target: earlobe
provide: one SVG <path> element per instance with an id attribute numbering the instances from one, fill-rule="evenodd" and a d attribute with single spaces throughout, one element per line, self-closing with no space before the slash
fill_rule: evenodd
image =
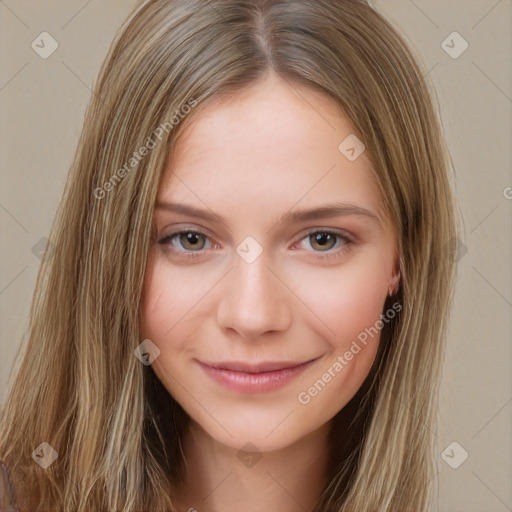
<path id="1" fill-rule="evenodd" d="M 400 281 L 401 274 L 399 270 L 393 277 L 390 283 L 390 285 L 388 291 L 388 296 L 392 296 L 394 295 L 398 292 Z"/>
<path id="2" fill-rule="evenodd" d="M 393 296 L 398 292 L 400 285 L 401 276 L 403 272 L 403 261 L 401 256 L 395 267 L 395 273 L 392 278 L 389 284 L 388 292 L 388 296 Z"/>

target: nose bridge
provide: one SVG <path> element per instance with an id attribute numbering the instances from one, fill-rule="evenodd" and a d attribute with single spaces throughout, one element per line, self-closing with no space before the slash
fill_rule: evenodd
<path id="1" fill-rule="evenodd" d="M 221 296 L 218 312 L 218 322 L 224 328 L 231 328 L 235 330 L 245 339 L 256 338 L 268 331 L 277 331 L 286 329 L 290 321 L 289 299 L 286 288 L 269 268 L 269 261 L 264 253 L 250 263 L 237 255 L 234 263 L 234 267 L 228 275 L 226 285 Z"/>

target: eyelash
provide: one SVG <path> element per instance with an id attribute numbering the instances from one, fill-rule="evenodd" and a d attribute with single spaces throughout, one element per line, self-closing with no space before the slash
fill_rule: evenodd
<path id="1" fill-rule="evenodd" d="M 356 242 L 354 239 L 347 234 L 336 231 L 324 229 L 314 229 L 304 235 L 299 241 L 300 242 L 315 234 L 326 234 L 335 236 L 343 242 L 342 248 L 334 249 L 329 249 L 329 251 L 312 251 L 318 255 L 312 257 L 317 258 L 332 260 L 340 258 L 348 252 Z M 209 240 L 209 237 L 205 234 L 194 229 L 186 229 L 174 232 L 160 239 L 157 243 L 167 246 L 172 246 L 172 240 L 180 235 L 187 234 L 195 234 L 204 237 Z M 189 251 L 173 250 L 166 246 L 166 250 L 181 254 L 178 256 L 187 259 L 194 259 L 204 255 L 204 250 L 198 251 Z"/>

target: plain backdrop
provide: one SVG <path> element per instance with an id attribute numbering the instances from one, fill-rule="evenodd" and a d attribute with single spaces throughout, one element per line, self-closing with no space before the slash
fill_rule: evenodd
<path id="1" fill-rule="evenodd" d="M 512 512 L 512 267 L 511 211 L 512 207 L 511 140 L 512 130 L 511 45 L 512 0 L 376 0 L 372 4 L 402 32 L 418 57 L 435 88 L 441 109 L 443 127 L 454 163 L 456 191 L 465 227 L 459 250 L 458 280 L 442 383 L 440 420 L 437 438 L 439 505 L 440 512 Z M 28 311 L 40 261 L 41 241 L 48 235 L 76 146 L 91 88 L 115 31 L 136 4 L 136 0 L 4 0 L 0 2 L 1 30 L 1 74 L 0 81 L 2 186 L 0 196 L 0 238 L 1 244 L 0 307 L 1 328 L 0 404 L 4 400 L 16 353 L 26 330 Z M 45 31 L 58 43 L 58 48 L 45 60 L 30 45 Z"/>

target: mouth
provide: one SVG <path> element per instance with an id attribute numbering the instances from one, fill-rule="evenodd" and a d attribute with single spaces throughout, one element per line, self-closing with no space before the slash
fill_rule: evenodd
<path id="1" fill-rule="evenodd" d="M 320 358 L 317 358 L 303 362 L 281 361 L 256 363 L 234 362 L 204 363 L 198 360 L 199 364 L 208 376 L 224 387 L 236 392 L 243 393 L 262 393 L 276 390 L 282 387 L 291 381 L 297 376 L 315 363 Z"/>

